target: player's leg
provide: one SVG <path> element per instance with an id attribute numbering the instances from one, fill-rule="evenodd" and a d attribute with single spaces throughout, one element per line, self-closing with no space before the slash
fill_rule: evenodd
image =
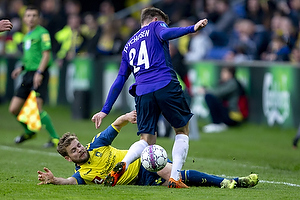
<path id="1" fill-rule="evenodd" d="M 46 111 L 42 109 L 43 105 L 43 99 L 41 98 L 37 98 L 37 102 L 39 110 L 41 122 L 43 126 L 46 129 L 50 136 L 50 140 L 49 142 L 44 144 L 44 147 L 52 147 L 57 146 L 59 140 L 59 136 L 56 131 L 54 127 L 51 119 L 49 115 Z"/>
<path id="2" fill-rule="evenodd" d="M 214 186 L 222 188 L 228 188 L 232 189 L 236 187 L 237 183 L 237 179 L 236 181 L 233 179 L 228 179 L 221 177 L 213 175 L 208 174 L 194 170 L 182 170 L 181 173 L 182 181 L 186 183 L 187 185 L 192 186 Z"/>
<path id="3" fill-rule="evenodd" d="M 293 140 L 293 146 L 296 150 L 298 142 L 300 138 L 300 124 L 297 131 L 297 132 Z"/>
<path id="4" fill-rule="evenodd" d="M 180 181 L 180 176 L 179 174 L 184 163 L 188 152 L 189 144 L 189 120 L 193 115 L 190 110 L 181 88 L 179 84 L 172 82 L 164 88 L 155 92 L 156 99 L 162 111 L 162 113 L 167 120 L 174 128 L 176 134 L 174 143 L 172 153 L 173 164 L 169 181 L 169 187 L 177 187 Z"/>
<path id="5" fill-rule="evenodd" d="M 156 133 L 157 123 L 160 113 L 160 111 L 155 104 L 155 102 L 153 99 L 153 93 L 135 97 L 136 104 L 137 118 L 138 131 L 139 130 L 137 134 L 140 135 L 140 140 L 132 144 L 123 160 L 119 163 L 117 163 L 115 167 L 106 177 L 104 181 L 104 185 L 109 186 L 115 186 L 120 177 L 121 177 L 128 167 L 130 163 L 134 161 L 139 158 L 143 150 L 150 144 L 155 144 L 156 140 Z"/>
<path id="6" fill-rule="evenodd" d="M 50 140 L 49 142 L 44 144 L 44 147 L 52 147 L 57 146 L 59 139 L 60 138 L 56 131 L 54 127 L 51 119 L 49 115 L 46 111 L 43 110 L 43 105 L 46 98 L 47 97 L 48 89 L 49 73 L 47 69 L 43 74 L 43 80 L 41 85 L 36 89 L 37 99 L 38 108 L 39 108 L 41 122 L 49 134 L 50 136 Z"/>
<path id="7" fill-rule="evenodd" d="M 188 153 L 189 145 L 189 139 L 188 135 L 189 131 L 189 123 L 187 123 L 184 127 L 178 128 L 174 128 L 176 134 L 174 144 L 172 150 L 172 157 L 173 163 L 170 177 L 169 182 L 169 187 L 172 187 L 174 180 L 176 184 L 177 181 L 180 181 L 180 172 L 185 161 Z"/>
<path id="8" fill-rule="evenodd" d="M 11 101 L 9 107 L 9 112 L 15 116 L 16 118 L 19 113 L 25 101 L 26 100 L 22 98 L 17 96 L 14 96 Z M 18 121 L 22 126 L 24 130 L 24 134 L 21 135 L 16 137 L 14 142 L 18 144 L 24 142 L 26 140 L 31 139 L 34 135 L 35 137 L 35 132 L 30 131 L 27 127 L 27 125 L 22 122 Z"/>
<path id="9" fill-rule="evenodd" d="M 9 110 L 10 113 L 17 117 L 31 90 L 32 84 L 31 85 L 31 81 L 33 78 L 33 73 L 28 72 L 24 74 L 22 82 L 17 90 L 15 95 L 12 99 L 10 103 Z M 21 135 L 16 137 L 15 139 L 15 143 L 19 144 L 20 143 L 24 142 L 24 141 L 32 138 L 35 136 L 35 132 L 30 131 L 27 127 L 27 125 L 22 122 L 17 121 L 22 125 L 22 126 L 24 129 L 24 134 Z"/>

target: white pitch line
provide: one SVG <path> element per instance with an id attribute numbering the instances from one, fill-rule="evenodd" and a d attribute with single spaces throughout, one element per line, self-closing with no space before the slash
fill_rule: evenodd
<path id="1" fill-rule="evenodd" d="M 37 150 L 24 149 L 16 147 L 12 147 L 3 145 L 0 145 L 0 149 L 5 150 L 19 152 L 23 152 L 25 151 L 29 153 L 36 154 L 45 155 L 56 157 L 61 156 L 58 153 L 50 152 L 39 151 Z M 264 180 L 259 180 L 259 183 L 265 183 L 274 184 L 285 185 L 295 187 L 300 187 L 300 185 L 291 183 L 283 182 L 268 181 Z M 227 178 L 231 178 L 225 175 L 219 175 L 219 176 Z M 258 166 L 253 166 L 256 167 L 260 167 Z M 247 166 L 249 166 L 248 164 Z"/>
<path id="2" fill-rule="evenodd" d="M 46 155 L 45 154 L 49 156 L 55 156 L 53 157 L 61 156 L 58 153 L 50 152 L 39 151 L 37 150 L 24 149 L 16 147 L 12 147 L 8 146 L 0 145 L 0 149 L 5 150 L 19 152 L 26 152 L 34 154 Z"/>
<path id="3" fill-rule="evenodd" d="M 277 182 L 271 181 L 259 180 L 259 183 L 265 183 L 276 184 L 280 184 L 296 187 L 300 187 L 300 185 L 290 183 L 284 182 Z"/>

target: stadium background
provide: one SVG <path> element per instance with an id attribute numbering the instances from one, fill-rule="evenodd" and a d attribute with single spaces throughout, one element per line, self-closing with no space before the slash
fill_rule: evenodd
<path id="1" fill-rule="evenodd" d="M 170 26 L 180 25 L 185 22 L 180 19 L 188 19 L 189 23 L 202 16 L 212 18 L 209 22 L 217 26 L 217 22 L 209 11 L 209 2 L 225 3 L 229 5 L 228 10 L 243 19 L 253 20 L 257 29 L 262 28 L 260 22 L 251 18 L 248 12 L 249 8 L 248 1 L 238 0 L 233 1 L 213 0 L 190 1 L 158 0 L 152 1 L 148 0 L 140 1 L 129 0 L 125 1 L 104 1 L 100 0 L 88 2 L 68 0 L 45 0 L 41 1 L 29 0 L 17 0 L 9 1 L 5 0 L 0 2 L 0 18 L 8 18 L 15 22 L 14 29 L 10 32 L 2 34 L 0 38 L 1 47 L 0 72 L 0 102 L 4 103 L 10 100 L 20 79 L 15 81 L 10 78 L 10 74 L 13 69 L 21 65 L 20 60 L 22 53 L 20 46 L 22 36 L 26 31 L 21 22 L 22 13 L 27 4 L 35 4 L 41 8 L 42 24 L 48 27 L 53 41 L 53 53 L 56 63 L 50 69 L 51 75 L 49 87 L 49 96 L 48 103 L 52 106 L 61 105 L 71 105 L 72 117 L 79 119 L 89 119 L 92 113 L 102 107 L 109 88 L 117 73 L 120 60 L 120 54 L 123 43 L 138 26 L 138 17 L 140 9 L 152 4 L 166 10 L 172 20 Z M 218 82 L 220 67 L 230 64 L 237 68 L 238 77 L 246 87 L 249 97 L 250 114 L 248 120 L 259 124 L 278 125 L 282 127 L 297 127 L 299 123 L 299 106 L 297 102 L 299 98 L 299 70 L 297 58 L 292 50 L 299 50 L 298 37 L 298 27 L 294 25 L 294 32 L 290 32 L 287 37 L 281 27 L 264 25 L 266 30 L 265 34 L 269 34 L 268 41 L 264 46 L 267 53 L 272 43 L 272 37 L 275 33 L 288 38 L 286 43 L 290 49 L 289 60 L 273 60 L 263 59 L 263 55 L 252 57 L 244 53 L 249 58 L 239 61 L 223 56 L 231 45 L 224 47 L 221 54 L 218 44 L 222 43 L 221 38 L 214 39 L 210 34 L 213 44 L 213 50 L 206 55 L 215 53 L 212 57 L 206 56 L 188 62 L 189 76 L 194 88 L 201 86 L 214 87 Z M 84 18 L 88 14 L 92 14 L 97 22 L 97 28 L 101 29 L 98 44 L 101 39 L 101 34 L 105 35 L 105 24 L 117 23 L 111 33 L 116 36 L 96 47 L 97 51 L 84 48 L 77 44 L 81 39 L 69 40 L 74 46 L 74 53 L 72 44 L 66 49 L 61 48 L 65 45 L 59 42 L 55 34 L 68 26 L 68 16 L 78 15 L 80 19 L 77 30 L 70 32 L 83 35 L 82 37 L 88 38 L 84 31 L 88 25 Z M 288 17 L 292 22 L 295 18 L 292 14 L 297 7 L 293 5 L 291 1 L 268 1 L 268 10 L 262 2 L 256 1 L 266 17 L 270 15 Z M 129 110 L 133 108 L 133 99 L 129 96 L 127 88 L 133 81 L 131 77 L 113 109 Z M 195 95 L 192 102 L 192 111 L 201 119 L 208 119 L 208 111 L 202 97 Z M 176 41 L 177 48 L 183 55 L 188 52 L 193 38 L 185 38 L 191 41 Z M 128 19 L 134 19 L 135 24 L 131 30 L 126 29 Z M 118 44 L 119 46 L 117 50 L 112 47 L 107 47 L 106 43 Z M 283 9 L 282 3 L 289 7 L 290 13 Z M 234 26 L 231 26 L 230 35 L 235 34 Z M 61 57 L 60 51 L 64 50 L 68 52 Z M 63 23 L 56 23 L 64 17 Z M 70 51 L 73 55 L 68 57 Z M 58 18 L 54 17 L 56 13 Z"/>

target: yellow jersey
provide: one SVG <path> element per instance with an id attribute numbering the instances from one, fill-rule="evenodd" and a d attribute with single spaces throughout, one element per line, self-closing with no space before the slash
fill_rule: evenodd
<path id="1" fill-rule="evenodd" d="M 91 142 L 86 147 L 90 156 L 89 160 L 81 166 L 75 165 L 75 172 L 72 177 L 76 179 L 78 184 L 91 184 L 93 183 L 98 184 L 102 184 L 104 180 L 107 175 L 113 168 L 117 163 L 122 161 L 126 154 L 128 150 L 120 150 L 115 148 L 110 145 L 119 132 L 112 124 L 102 132 L 96 135 Z M 133 184 L 137 178 L 140 169 L 141 163 L 139 158 L 136 161 L 130 164 L 128 168 L 125 172 L 120 178 L 117 184 L 124 185 Z"/>

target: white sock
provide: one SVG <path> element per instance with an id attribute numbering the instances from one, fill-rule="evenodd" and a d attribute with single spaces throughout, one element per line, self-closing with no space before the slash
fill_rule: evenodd
<path id="1" fill-rule="evenodd" d="M 122 162 L 126 162 L 126 171 L 130 163 L 134 162 L 136 159 L 140 158 L 142 152 L 148 145 L 148 143 L 144 140 L 140 140 L 132 144 L 127 153 L 123 159 Z"/>
<path id="2" fill-rule="evenodd" d="M 188 153 L 189 145 L 189 138 L 187 135 L 183 134 L 179 134 L 175 136 L 175 139 L 172 151 L 172 156 L 173 162 L 172 167 L 171 174 L 170 178 L 172 178 L 177 181 L 181 178 L 180 177 L 179 175 L 183 165 L 186 159 Z"/>

